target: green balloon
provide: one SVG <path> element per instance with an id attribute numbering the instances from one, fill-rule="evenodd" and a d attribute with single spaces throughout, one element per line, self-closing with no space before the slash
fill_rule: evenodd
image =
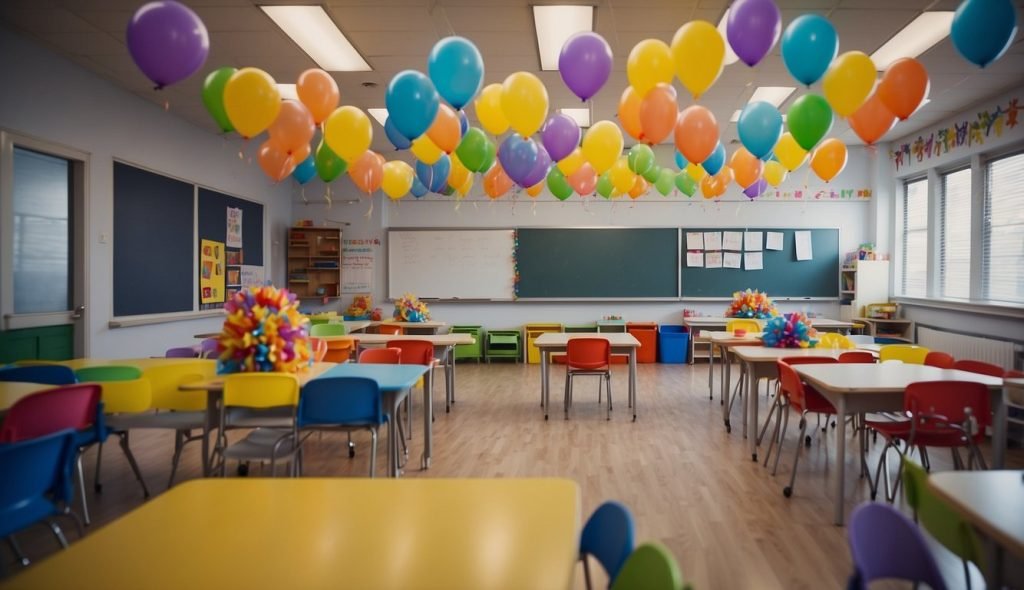
<path id="1" fill-rule="evenodd" d="M 486 160 L 487 152 L 486 145 L 489 141 L 482 130 L 471 126 L 466 132 L 455 151 L 459 159 L 466 168 L 473 172 L 482 172 L 487 169 L 482 167 Z"/>
<path id="2" fill-rule="evenodd" d="M 322 140 L 315 153 L 314 160 L 318 176 L 327 184 L 332 181 L 347 170 L 347 163 L 333 152 Z"/>
<path id="3" fill-rule="evenodd" d="M 484 145 L 484 151 L 483 162 L 481 166 L 477 171 L 478 172 L 484 173 L 489 170 L 494 164 L 497 153 L 497 149 L 495 145 L 491 140 L 487 139 Z"/>
<path id="4" fill-rule="evenodd" d="M 559 170 L 557 166 L 552 166 L 547 176 L 547 186 L 552 194 L 561 201 L 568 199 L 574 192 L 572 187 L 568 182 L 564 174 Z"/>
<path id="5" fill-rule="evenodd" d="M 831 108 L 824 98 L 815 94 L 807 94 L 797 99 L 789 109 L 787 115 L 787 128 L 798 144 L 805 150 L 810 150 L 830 131 L 833 121 L 833 113 Z"/>
<path id="6" fill-rule="evenodd" d="M 614 186 L 611 181 L 609 172 L 607 171 L 601 174 L 596 185 L 596 190 L 599 195 L 609 200 L 614 191 Z"/>
<path id="7" fill-rule="evenodd" d="M 627 160 L 627 163 L 630 170 L 637 174 L 643 175 L 655 164 L 655 156 L 653 151 L 648 145 L 642 144 L 636 144 L 630 149 Z"/>
<path id="8" fill-rule="evenodd" d="M 697 183 L 684 169 L 675 175 L 675 185 L 678 190 L 690 197 L 694 195 L 697 189 Z"/>
<path id="9" fill-rule="evenodd" d="M 654 183 L 660 177 L 661 169 L 658 165 L 653 165 L 644 173 L 642 175 L 647 182 Z"/>
<path id="10" fill-rule="evenodd" d="M 666 168 L 667 169 L 661 169 L 657 179 L 654 181 L 654 185 L 657 191 L 663 196 L 668 196 L 674 187 L 675 173 Z"/>
<path id="11" fill-rule="evenodd" d="M 232 67 L 221 67 L 208 74 L 204 81 L 202 89 L 202 102 L 223 133 L 233 132 L 234 128 L 227 115 L 223 99 L 225 85 L 237 69 Z"/>
<path id="12" fill-rule="evenodd" d="M 445 188 L 444 188 L 440 194 L 441 194 L 445 196 L 450 196 L 455 193 L 455 188 L 450 186 L 446 184 Z"/>

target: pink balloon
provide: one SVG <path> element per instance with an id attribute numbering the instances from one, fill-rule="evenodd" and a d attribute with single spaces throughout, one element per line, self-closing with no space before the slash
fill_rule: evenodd
<path id="1" fill-rule="evenodd" d="M 568 182 L 579 195 L 590 195 L 595 191 L 597 180 L 597 176 L 593 168 L 589 162 L 586 162 L 567 178 Z"/>

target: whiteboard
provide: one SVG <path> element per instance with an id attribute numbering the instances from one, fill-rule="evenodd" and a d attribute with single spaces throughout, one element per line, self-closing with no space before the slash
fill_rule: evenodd
<path id="1" fill-rule="evenodd" d="M 515 231 L 510 229 L 492 230 L 390 230 L 388 234 L 388 291 L 390 299 L 398 299 L 406 293 L 429 299 L 459 299 L 514 300 L 515 284 Z"/>

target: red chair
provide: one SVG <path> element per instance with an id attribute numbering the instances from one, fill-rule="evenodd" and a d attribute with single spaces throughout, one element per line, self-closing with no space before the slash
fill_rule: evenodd
<path id="1" fill-rule="evenodd" d="M 568 340 L 566 350 L 566 376 L 564 406 L 565 420 L 569 419 L 569 410 L 572 404 L 572 388 L 573 378 L 580 375 L 594 375 L 602 377 L 607 389 L 607 420 L 610 420 L 612 408 L 611 375 L 611 367 L 612 359 L 610 342 L 603 338 L 584 338 L 572 338 Z M 601 384 L 599 380 L 599 404 L 601 392 Z"/>
<path id="2" fill-rule="evenodd" d="M 1024 378 L 1024 371 L 1014 370 L 1010 370 L 1005 373 L 1004 378 Z"/>
<path id="3" fill-rule="evenodd" d="M 325 340 L 320 338 L 310 337 L 310 349 L 315 362 L 323 362 L 328 352 L 328 342 Z"/>
<path id="4" fill-rule="evenodd" d="M 360 354 L 358 358 L 358 362 L 364 364 L 400 364 L 402 349 L 395 347 L 377 348 L 364 349 Z"/>
<path id="5" fill-rule="evenodd" d="M 876 364 L 876 357 L 870 352 L 866 351 L 850 351 L 841 353 L 838 358 L 839 363 L 871 364 Z"/>
<path id="6" fill-rule="evenodd" d="M 387 343 L 388 348 L 397 348 L 401 351 L 399 364 L 421 365 L 430 367 L 422 379 L 428 379 L 432 392 L 434 383 L 433 378 L 433 370 L 440 364 L 434 355 L 434 345 L 429 340 L 392 340 Z M 403 429 L 400 415 L 396 417 L 400 432 L 403 436 L 402 443 L 407 454 L 408 451 L 404 437 L 411 439 L 413 435 L 412 404 L 412 396 L 407 396 L 405 405 L 406 417 L 406 425 Z M 446 400 L 448 400 L 448 393 L 446 389 Z"/>
<path id="7" fill-rule="evenodd" d="M 989 363 L 973 360 L 961 360 L 955 362 L 951 368 L 959 370 L 1001 378 L 1005 376 L 1006 372 L 1002 367 Z"/>
<path id="8" fill-rule="evenodd" d="M 937 351 L 931 351 L 925 356 L 924 364 L 930 366 L 945 369 L 953 368 L 955 361 L 954 357 L 946 353 Z"/>

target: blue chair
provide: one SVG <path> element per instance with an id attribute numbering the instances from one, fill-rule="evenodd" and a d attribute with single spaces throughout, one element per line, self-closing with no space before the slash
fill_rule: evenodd
<path id="1" fill-rule="evenodd" d="M 580 558 L 584 566 L 585 579 L 588 590 L 592 588 L 588 557 L 593 556 L 601 564 L 608 575 L 610 585 L 615 579 L 634 548 L 635 528 L 633 518 L 627 507 L 619 502 L 609 501 L 600 505 L 588 519 L 581 534 L 580 549 Z"/>
<path id="2" fill-rule="evenodd" d="M 71 481 L 69 457 L 74 454 L 74 431 L 69 429 L 20 442 L 0 445 L 0 479 L 4 482 L 0 489 L 0 536 L 9 538 L 22 564 L 28 566 L 28 560 L 13 541 L 13 534 L 37 523 L 45 522 L 54 534 L 63 549 L 69 545 L 60 527 L 52 518 L 63 514 L 51 498 L 66 496 Z"/>
<path id="3" fill-rule="evenodd" d="M 361 377 L 335 377 L 315 379 L 308 382 L 302 389 L 297 412 L 297 427 L 301 430 L 333 430 L 348 431 L 365 429 L 371 431 L 372 443 L 370 466 L 370 478 L 375 476 L 378 428 L 388 420 L 388 416 L 382 411 L 381 394 L 379 386 L 375 380 Z"/>
<path id="4" fill-rule="evenodd" d="M 73 370 L 63 365 L 29 365 L 31 366 L 16 367 L 0 370 L 0 381 L 13 382 L 24 382 L 46 384 L 57 386 L 66 385 L 77 383 L 77 379 Z"/>

